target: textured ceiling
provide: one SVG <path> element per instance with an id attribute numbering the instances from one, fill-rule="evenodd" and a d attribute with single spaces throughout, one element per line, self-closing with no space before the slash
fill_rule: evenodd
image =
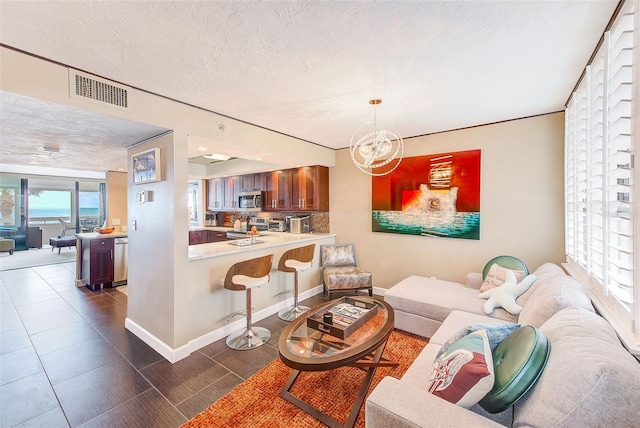
<path id="1" fill-rule="evenodd" d="M 0 151 L 0 159 L 3 164 L 21 164 L 36 165 L 40 167 L 58 167 L 98 171 L 126 169 L 126 147 L 167 131 L 161 128 L 48 102 L 1 91 L 0 96 L 0 140 L 2 144 Z"/>
<path id="2" fill-rule="evenodd" d="M 378 121 L 390 123 L 405 137 L 559 111 L 572 90 L 618 2 L 614 1 L 335 1 L 313 2 L 289 1 L 200 1 L 148 2 L 6 1 L 0 2 L 0 43 L 48 58 L 91 73 L 331 148 L 345 148 L 358 125 L 373 118 L 373 110 L 367 101 L 374 96 L 384 99 L 377 111 Z M 94 134 L 82 136 L 86 146 Z"/>

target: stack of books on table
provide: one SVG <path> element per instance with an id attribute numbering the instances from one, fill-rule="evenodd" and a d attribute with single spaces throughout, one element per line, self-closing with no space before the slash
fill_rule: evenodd
<path id="1" fill-rule="evenodd" d="M 369 319 L 373 317 L 377 312 L 378 306 L 375 302 L 359 300 L 348 297 L 343 297 L 337 301 L 335 305 L 321 312 L 317 312 L 307 318 L 307 326 L 316 330 L 324 332 L 341 339 L 345 339 Z M 333 316 L 331 324 L 324 322 L 323 317 L 324 312 L 330 312 Z"/>
<path id="2" fill-rule="evenodd" d="M 369 309 L 356 306 L 349 303 L 340 303 L 328 309 L 333 315 L 333 322 L 340 325 L 347 326 L 352 325 L 356 321 L 367 314 L 369 311 Z"/>

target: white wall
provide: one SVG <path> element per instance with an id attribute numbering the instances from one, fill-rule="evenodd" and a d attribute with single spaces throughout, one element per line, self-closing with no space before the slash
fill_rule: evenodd
<path id="1" fill-rule="evenodd" d="M 128 202 L 129 210 L 128 237 L 128 318 L 145 329 L 168 345 L 173 347 L 175 334 L 174 307 L 175 303 L 173 291 L 174 281 L 176 246 L 174 239 L 174 213 L 178 202 L 174 199 L 173 165 L 174 161 L 173 146 L 173 135 L 169 134 L 128 150 L 128 164 L 132 165 L 132 156 L 155 147 L 160 148 L 163 180 L 159 182 L 143 184 L 133 184 L 132 172 L 128 172 Z M 136 202 L 136 194 L 142 191 L 152 192 L 150 200 L 142 204 Z"/>
<path id="2" fill-rule="evenodd" d="M 106 203 L 107 219 L 107 223 L 109 226 L 113 226 L 113 219 L 117 219 L 120 221 L 120 225 L 115 227 L 116 231 L 120 231 L 122 226 L 127 226 L 127 212 L 128 208 L 127 197 L 127 173 L 123 172 L 115 172 L 111 171 L 106 173 L 106 189 L 107 199 Z"/>
<path id="3" fill-rule="evenodd" d="M 336 166 L 330 169 L 330 221 L 331 233 L 337 233 L 338 242 L 355 242 L 359 264 L 373 272 L 374 286 L 388 288 L 410 274 L 435 277 L 464 283 L 467 272 L 480 272 L 487 261 L 496 255 L 507 254 L 521 258 L 533 270 L 546 261 L 559 263 L 564 261 L 563 156 L 564 126 L 564 113 L 556 113 L 547 115 L 414 138 L 405 141 L 405 157 L 464 150 L 481 149 L 481 219 L 480 240 L 439 238 L 371 232 L 371 177 L 359 171 L 352 163 L 347 149 L 339 151 L 336 156 Z"/>

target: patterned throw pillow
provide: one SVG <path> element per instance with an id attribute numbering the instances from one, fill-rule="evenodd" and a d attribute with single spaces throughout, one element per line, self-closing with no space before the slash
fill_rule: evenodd
<path id="1" fill-rule="evenodd" d="M 483 323 L 481 324 L 475 324 L 466 326 L 462 328 L 457 332 L 446 340 L 437 354 L 436 359 L 440 357 L 450 347 L 456 342 L 465 336 L 475 331 L 484 330 L 488 339 L 491 351 L 493 352 L 502 340 L 506 339 L 511 333 L 522 326 L 519 324 L 505 324 Z"/>
<path id="2" fill-rule="evenodd" d="M 510 269 L 508 269 L 498 265 L 497 263 L 494 263 L 487 274 L 481 287 L 479 291 L 484 292 L 501 285 L 505 283 L 506 277 L 506 271 Z M 524 272 L 517 270 L 511 270 L 515 273 L 518 284 L 524 277 Z"/>
<path id="3" fill-rule="evenodd" d="M 450 346 L 444 354 L 435 360 L 428 387 L 429 392 L 445 400 L 466 408 L 470 408 L 483 398 L 493 387 L 494 381 L 493 360 L 486 332 L 482 329 L 467 335 Z"/>

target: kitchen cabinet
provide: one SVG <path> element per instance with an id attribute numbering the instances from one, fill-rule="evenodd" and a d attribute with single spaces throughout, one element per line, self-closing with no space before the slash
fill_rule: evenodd
<path id="1" fill-rule="evenodd" d="M 309 167 L 302 167 L 292 171 L 291 180 L 291 206 L 293 210 L 300 211 L 329 211 L 329 205 L 328 168 L 320 166 L 311 166 Z"/>
<path id="2" fill-rule="evenodd" d="M 111 286 L 114 278 L 114 260 L 113 256 L 114 250 L 114 238 L 99 238 L 95 239 L 83 240 L 82 251 L 82 280 L 93 292 L 101 285 Z"/>
<path id="3" fill-rule="evenodd" d="M 262 182 L 263 174 L 259 174 L 252 174 L 244 175 L 240 176 L 240 191 L 244 192 L 247 191 L 256 191 L 254 190 L 262 191 Z"/>
<path id="4" fill-rule="evenodd" d="M 240 187 L 241 183 L 240 176 L 232 176 L 223 178 L 224 182 L 224 187 L 223 208 L 227 210 L 234 210 L 238 208 L 238 194 L 240 191 Z"/>
<path id="5" fill-rule="evenodd" d="M 216 178 L 207 180 L 207 209 L 210 211 L 216 211 L 220 210 L 224 208 L 224 197 L 226 182 L 225 178 Z"/>
<path id="6" fill-rule="evenodd" d="M 227 239 L 227 234 L 226 232 L 214 231 L 208 231 L 208 242 L 215 242 L 226 241 Z"/>
<path id="7" fill-rule="evenodd" d="M 263 203 L 263 209 L 266 211 L 281 211 L 290 210 L 291 206 L 290 202 L 291 194 L 290 186 L 291 182 L 291 170 L 281 170 L 264 174 L 264 189 L 265 195 Z"/>
<path id="8" fill-rule="evenodd" d="M 208 243 L 213 242 L 226 241 L 227 237 L 226 232 L 221 231 L 209 230 L 199 230 L 197 231 L 189 231 L 189 245 L 196 245 Z"/>
<path id="9" fill-rule="evenodd" d="M 329 191 L 328 168 L 321 166 L 312 166 L 265 173 L 264 182 L 265 199 L 264 203 L 266 211 L 329 211 Z"/>
<path id="10" fill-rule="evenodd" d="M 198 231 L 189 231 L 189 245 L 195 245 L 202 244 L 206 243 L 207 237 L 207 231 L 205 230 L 200 230 Z"/>

